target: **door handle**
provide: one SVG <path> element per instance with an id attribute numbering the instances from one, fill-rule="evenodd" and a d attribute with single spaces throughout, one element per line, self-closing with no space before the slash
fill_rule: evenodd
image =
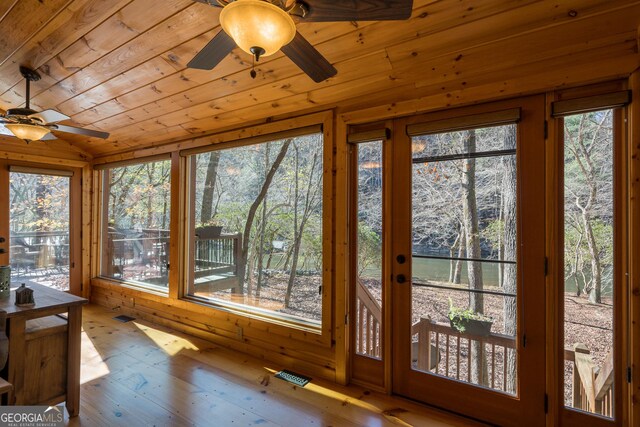
<path id="1" fill-rule="evenodd" d="M 396 276 L 396 282 L 401 284 L 406 282 L 406 279 L 404 275 L 402 274 L 400 274 Z"/>

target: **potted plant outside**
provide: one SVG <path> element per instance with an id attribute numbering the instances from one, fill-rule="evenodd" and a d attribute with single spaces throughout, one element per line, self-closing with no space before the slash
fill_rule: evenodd
<path id="1" fill-rule="evenodd" d="M 210 221 L 204 224 L 199 227 L 196 227 L 195 232 L 196 236 L 200 239 L 210 239 L 220 237 L 223 228 L 218 222 L 214 220 L 215 221 Z"/>
<path id="2" fill-rule="evenodd" d="M 464 309 L 454 306 L 450 298 L 449 300 L 449 308 L 448 319 L 449 317 L 451 327 L 461 333 L 478 336 L 486 337 L 491 333 L 491 329 L 493 322 L 492 318 L 481 313 L 477 313 L 470 309 Z"/>

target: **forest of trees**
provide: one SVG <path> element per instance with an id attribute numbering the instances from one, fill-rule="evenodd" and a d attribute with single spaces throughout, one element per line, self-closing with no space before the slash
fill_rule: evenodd
<path id="1" fill-rule="evenodd" d="M 194 230 L 211 225 L 222 227 L 222 236 L 240 236 L 240 257 L 236 260 L 239 285 L 232 294 L 227 290 L 202 293 L 192 287 L 190 292 L 205 298 L 223 299 L 295 315 L 318 323 L 321 317 L 321 300 L 319 289 L 321 285 L 323 241 L 322 214 L 323 180 L 323 139 L 320 133 L 257 144 L 213 151 L 190 157 L 193 188 L 190 196 Z M 165 160 L 117 168 L 108 171 L 109 189 L 107 213 L 110 242 L 113 261 L 105 263 L 114 277 L 134 280 L 144 283 L 166 286 L 167 277 L 152 277 L 152 270 L 158 275 L 163 271 L 150 256 L 145 259 L 145 253 L 168 240 L 170 216 L 170 161 Z M 162 246 L 163 259 L 167 259 L 168 246 Z M 119 251 L 117 246 L 120 241 L 123 248 Z M 120 262 L 118 255 L 127 259 Z"/>
<path id="2" fill-rule="evenodd" d="M 323 249 L 322 245 L 323 147 L 322 135 L 316 134 L 216 151 L 197 155 L 195 161 L 195 227 L 214 224 L 222 227 L 223 233 L 241 233 L 242 270 L 237 274 L 243 281 L 236 293 L 242 295 L 244 304 L 271 307 L 319 322 L 321 313 L 320 294 Z M 217 292 L 214 297 L 226 298 L 226 292 Z M 239 295 L 231 295 L 235 301 Z"/>
<path id="3" fill-rule="evenodd" d="M 35 282 L 63 290 L 69 289 L 69 209 L 70 177 L 33 173 L 10 172 L 9 206 L 10 220 L 10 262 L 12 269 L 12 280 L 27 283 Z"/>
<path id="4" fill-rule="evenodd" d="M 612 110 L 607 110 L 566 117 L 565 123 L 565 279 L 569 286 L 567 290 L 574 292 L 576 296 L 587 295 L 591 303 L 602 303 L 605 296 L 610 300 L 612 294 L 613 272 L 613 145 Z"/>

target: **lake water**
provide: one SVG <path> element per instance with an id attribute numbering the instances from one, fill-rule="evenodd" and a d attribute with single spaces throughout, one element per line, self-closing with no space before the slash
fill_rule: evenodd
<path id="1" fill-rule="evenodd" d="M 431 281 L 442 282 L 448 282 L 449 278 L 450 264 L 449 260 L 422 258 L 413 258 L 413 269 L 412 273 L 413 277 Z M 499 263 L 485 262 L 481 262 L 484 285 L 488 287 L 498 287 L 499 279 Z M 467 262 L 461 262 L 462 266 L 461 279 L 462 283 L 468 283 L 467 272 Z M 575 281 L 572 279 L 565 282 L 565 291 L 570 292 L 575 292 Z M 376 268 L 365 269 L 364 276 L 370 275 L 379 276 Z M 605 278 L 605 284 L 603 291 L 603 295 L 611 295 L 610 286 L 606 285 L 607 282 Z M 605 269 L 602 275 L 606 278 L 610 273 L 610 269 Z M 589 274 L 585 275 L 589 280 Z"/>

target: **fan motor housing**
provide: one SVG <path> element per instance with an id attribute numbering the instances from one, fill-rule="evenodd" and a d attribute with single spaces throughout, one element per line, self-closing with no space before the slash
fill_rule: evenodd
<path id="1" fill-rule="evenodd" d="M 21 66 L 20 65 L 19 70 L 22 76 L 29 81 L 37 81 L 41 78 L 40 74 L 36 71 L 26 66 Z"/>
<path id="2" fill-rule="evenodd" d="M 7 110 L 6 113 L 7 116 L 29 116 L 38 112 L 29 108 L 13 108 Z"/>

